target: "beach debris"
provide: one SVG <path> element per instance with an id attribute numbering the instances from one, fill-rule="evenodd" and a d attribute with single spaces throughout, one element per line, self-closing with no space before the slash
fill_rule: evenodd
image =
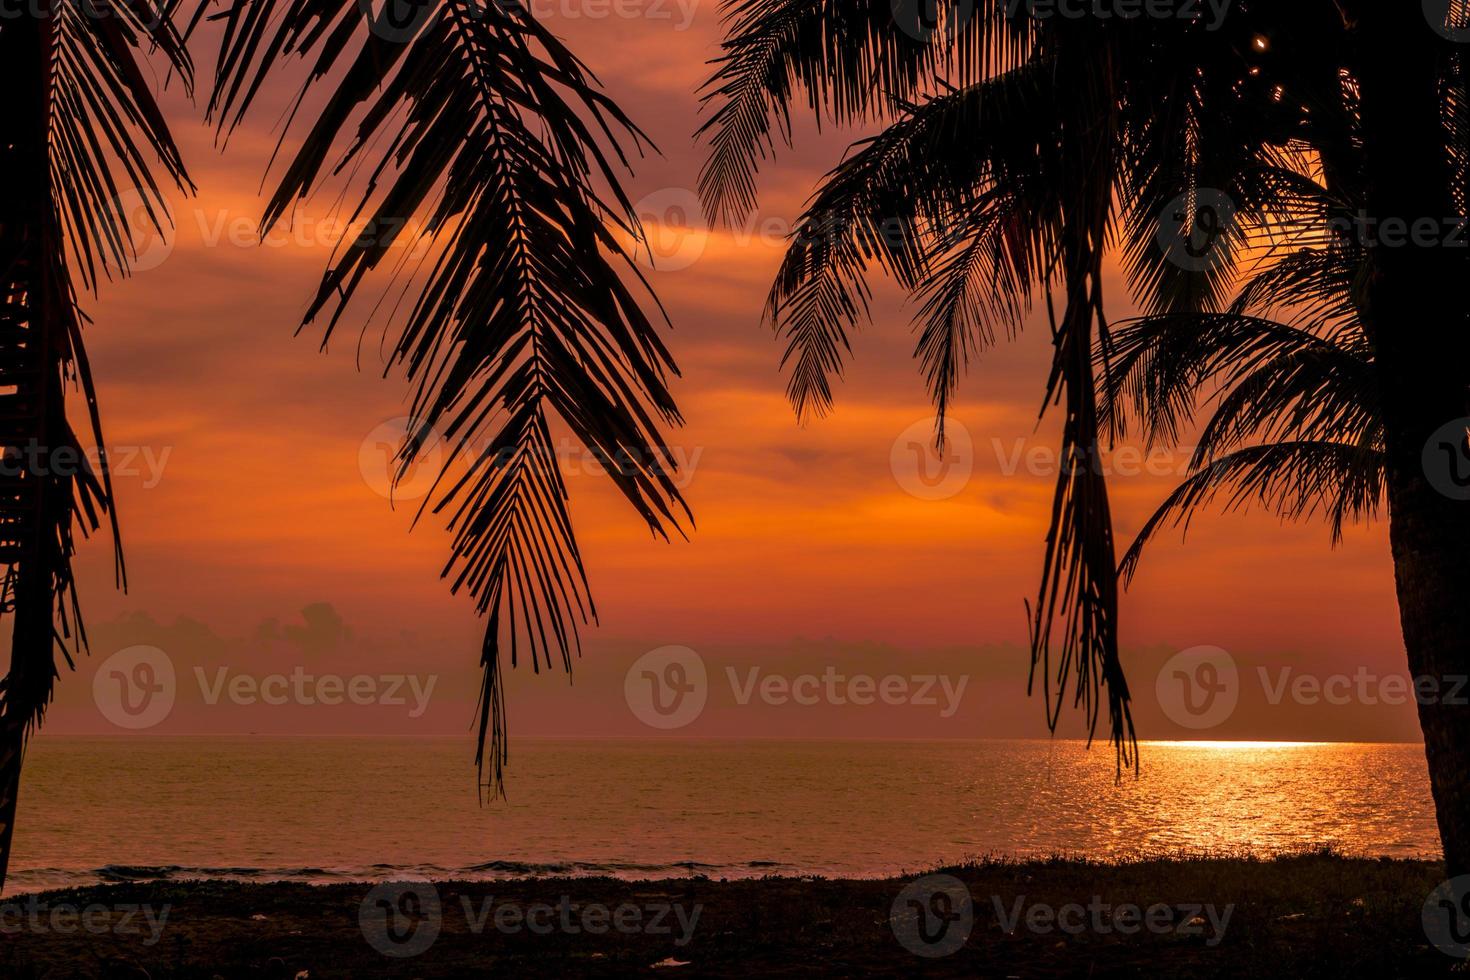
<path id="1" fill-rule="evenodd" d="M 681 961 L 671 957 L 669 957 L 650 965 L 654 969 L 676 967 L 681 967 L 691 965 L 690 961 Z"/>

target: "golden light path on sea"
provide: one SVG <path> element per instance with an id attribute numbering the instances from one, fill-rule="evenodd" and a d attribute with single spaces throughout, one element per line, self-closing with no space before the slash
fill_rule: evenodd
<path id="1" fill-rule="evenodd" d="M 1230 751 L 1272 749 L 1305 748 L 1339 743 L 1320 741 L 1229 740 L 1150 740 L 1139 743 L 1146 746 L 1193 748 Z"/>

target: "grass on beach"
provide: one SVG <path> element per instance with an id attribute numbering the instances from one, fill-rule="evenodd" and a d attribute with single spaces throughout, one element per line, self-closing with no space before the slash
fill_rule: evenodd
<path id="1" fill-rule="evenodd" d="M 1324 852 L 1268 860 L 1216 857 L 1113 864 L 1060 859 L 1030 862 L 986 861 L 942 871 L 965 883 L 974 920 L 968 940 L 947 956 L 919 957 L 899 940 L 889 918 L 902 889 L 921 875 L 884 881 L 772 878 L 736 881 L 695 878 L 634 882 L 600 878 L 435 883 L 440 913 L 409 903 L 394 935 L 410 944 L 433 938 L 422 951 L 407 957 L 384 956 L 382 926 L 361 914 L 372 885 L 241 884 L 221 881 L 134 883 L 13 897 L 0 904 L 0 976 L 22 980 L 87 978 L 173 980 L 257 978 L 460 978 L 480 975 L 586 977 L 649 973 L 660 977 L 858 974 L 1018 978 L 1078 976 L 1376 978 L 1449 976 L 1464 964 L 1431 946 L 1420 916 L 1426 898 L 1444 876 L 1435 862 L 1347 858 Z M 1150 928 L 1118 929 L 1137 920 L 1113 917 L 1122 905 L 1157 908 Z M 155 929 L 140 910 L 123 926 L 122 913 L 134 905 L 153 913 Z M 929 906 L 938 913 L 960 914 L 954 904 Z M 418 932 L 432 918 L 438 935 Z M 78 926 L 91 906 L 91 929 Z M 944 924 L 929 920 L 931 937 Z"/>

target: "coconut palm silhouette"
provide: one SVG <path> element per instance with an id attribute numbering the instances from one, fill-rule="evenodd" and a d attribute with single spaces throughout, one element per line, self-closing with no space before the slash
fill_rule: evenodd
<path id="1" fill-rule="evenodd" d="M 1128 689 L 1118 653 L 1117 578 L 1105 476 L 1093 462 L 1116 419 L 1098 406 L 1098 384 L 1114 373 L 1118 341 L 1104 312 L 1103 255 L 1121 251 L 1133 300 L 1155 316 L 1225 310 L 1258 228 L 1321 219 L 1321 191 L 1358 205 L 1377 226 L 1464 222 L 1470 155 L 1465 52 L 1454 43 L 1470 15 L 1464 4 L 1447 4 L 1449 21 L 1430 23 L 1420 5 L 1331 0 L 1231 8 L 1221 24 L 1183 18 L 1062 17 L 999 0 L 926 4 L 922 30 L 904 30 L 888 0 L 809 4 L 793 0 L 730 0 L 728 37 L 703 96 L 710 113 L 700 133 L 710 148 L 699 186 L 712 219 L 740 219 L 756 205 L 759 167 L 792 139 L 794 108 L 838 124 L 883 122 L 885 130 L 853 147 L 809 201 L 770 293 L 765 316 L 784 339 L 789 398 L 802 416 L 827 412 L 850 351 L 849 335 L 867 316 L 871 275 L 887 274 L 917 299 L 917 354 L 942 421 L 963 371 L 999 336 L 1018 332 L 1033 307 L 1045 307 L 1056 350 L 1044 397 L 1064 410 L 1062 459 L 1040 585 L 1031 612 L 1032 680 L 1041 679 L 1052 729 L 1069 696 L 1095 733 L 1105 698 L 1120 769 L 1135 757 Z M 1366 243 L 1350 290 L 1361 331 L 1314 339 L 1335 372 L 1359 371 L 1359 393 L 1381 427 L 1377 451 L 1356 418 L 1325 419 L 1321 447 L 1292 438 L 1222 456 L 1170 501 L 1181 510 L 1217 483 L 1237 479 L 1291 510 L 1318 504 L 1339 520 L 1365 515 L 1379 490 L 1387 502 L 1399 605 L 1411 673 L 1441 677 L 1470 674 L 1470 505 L 1425 471 L 1425 447 L 1464 427 L 1470 405 L 1470 297 L 1450 285 L 1464 278 L 1470 250 L 1399 235 Z M 1470 779 L 1464 777 L 1470 710 L 1435 702 L 1419 706 L 1439 824 L 1450 874 L 1470 872 Z M 1293 434 L 1281 394 L 1245 385 L 1240 401 Z M 1247 374 L 1237 379 L 1297 384 L 1290 373 Z M 1157 322 L 1131 335 L 1144 352 L 1157 338 Z M 1212 340 L 1240 358 L 1252 353 L 1220 334 Z"/>

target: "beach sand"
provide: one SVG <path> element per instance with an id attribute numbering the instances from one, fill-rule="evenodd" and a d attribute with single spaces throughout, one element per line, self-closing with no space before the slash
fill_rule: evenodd
<path id="1" fill-rule="evenodd" d="M 1443 874 L 1430 862 L 1355 859 L 1319 853 L 1267 861 L 1235 858 L 1188 859 L 1105 865 L 1075 861 L 987 862 L 886 881 L 772 878 L 726 882 L 695 877 L 638 882 L 597 878 L 389 885 L 244 884 L 224 881 L 130 883 L 12 897 L 0 904 L 0 977 L 10 978 L 330 978 L 600 977 L 644 973 L 660 976 L 855 975 L 1001 977 L 1426 977 L 1446 975 L 1464 963 L 1431 946 L 1420 912 Z M 925 911 L 927 943 L 890 916 L 916 895 Z M 970 899 L 968 937 L 963 897 L 941 873 L 960 880 Z"/>

